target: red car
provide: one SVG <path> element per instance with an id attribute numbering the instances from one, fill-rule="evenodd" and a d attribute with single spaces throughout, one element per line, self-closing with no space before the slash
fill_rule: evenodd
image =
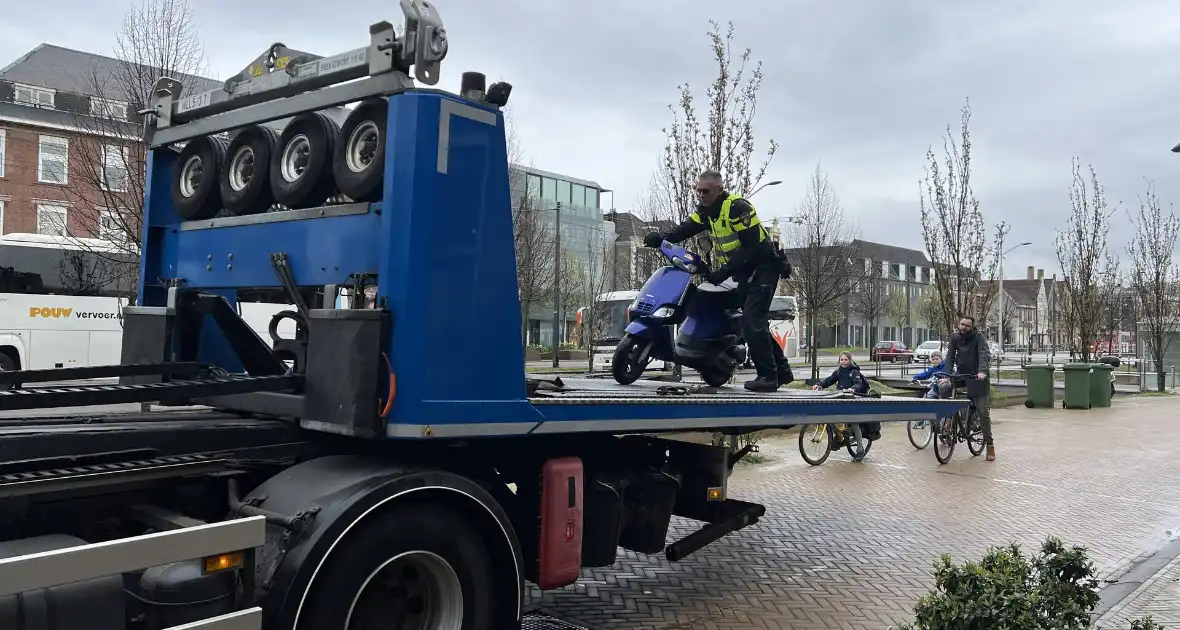
<path id="1" fill-rule="evenodd" d="M 882 341 L 877 343 L 870 350 L 870 361 L 875 362 L 908 363 L 914 361 L 914 352 L 906 348 L 903 343 L 895 341 Z"/>

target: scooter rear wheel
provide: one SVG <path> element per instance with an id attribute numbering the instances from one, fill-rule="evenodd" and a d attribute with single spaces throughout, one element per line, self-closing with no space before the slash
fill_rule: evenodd
<path id="1" fill-rule="evenodd" d="M 720 387 L 726 385 L 732 377 L 732 371 L 716 369 L 701 369 L 699 372 L 704 382 L 711 387 Z"/>
<path id="2" fill-rule="evenodd" d="M 632 384 L 642 375 L 650 361 L 650 340 L 640 339 L 628 334 L 623 337 L 613 355 L 611 368 L 613 376 L 617 383 L 624 385 Z M 639 358 L 648 354 L 641 362 Z"/>

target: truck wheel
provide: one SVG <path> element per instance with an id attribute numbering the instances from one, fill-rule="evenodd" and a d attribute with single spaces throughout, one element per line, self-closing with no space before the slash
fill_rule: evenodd
<path id="1" fill-rule="evenodd" d="M 383 192 L 383 178 L 385 166 L 386 130 L 389 106 L 384 97 L 363 102 L 350 113 L 341 128 L 339 137 L 334 150 L 333 173 L 336 184 L 340 192 L 356 202 L 372 202 L 380 200 Z"/>
<path id="2" fill-rule="evenodd" d="M 172 183 L 171 197 L 177 214 L 184 220 L 200 220 L 211 219 L 222 209 L 220 191 L 218 181 L 222 163 L 225 158 L 226 144 L 223 140 L 206 136 L 190 140 L 177 158 Z"/>
<path id="3" fill-rule="evenodd" d="M 496 584 L 499 577 L 481 532 L 459 512 L 440 505 L 409 503 L 391 510 L 384 518 L 373 518 L 348 534 L 323 566 L 310 591 L 298 626 L 299 630 L 317 630 L 329 628 L 425 627 L 452 630 L 493 630 L 499 618 L 498 607 L 516 603 L 498 601 Z"/>
<path id="4" fill-rule="evenodd" d="M 219 178 L 220 194 L 228 213 L 235 216 L 266 212 L 275 201 L 270 188 L 268 175 L 272 155 L 279 138 L 277 131 L 263 124 L 242 130 L 229 144 Z"/>
<path id="5" fill-rule="evenodd" d="M 269 177 L 272 191 L 277 202 L 292 209 L 316 207 L 325 203 L 334 193 L 335 185 L 332 175 L 332 158 L 339 130 L 335 121 L 320 112 L 299 114 L 287 124 L 271 157 Z"/>

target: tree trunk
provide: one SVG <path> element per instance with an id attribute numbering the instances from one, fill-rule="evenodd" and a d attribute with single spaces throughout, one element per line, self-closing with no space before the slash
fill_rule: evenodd
<path id="1" fill-rule="evenodd" d="M 816 316 L 812 311 L 815 309 L 809 309 L 807 325 L 809 333 L 809 354 L 811 366 L 812 379 L 818 379 L 818 356 L 816 326 Z"/>
<path id="2" fill-rule="evenodd" d="M 521 319 L 521 325 L 522 341 L 526 347 L 528 344 L 528 331 L 529 313 L 531 309 L 531 303 L 526 302 L 522 302 Z"/>

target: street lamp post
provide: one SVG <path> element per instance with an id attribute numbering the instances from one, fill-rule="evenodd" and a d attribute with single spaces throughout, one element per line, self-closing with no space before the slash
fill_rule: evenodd
<path id="1" fill-rule="evenodd" d="M 1022 242 L 1001 253 L 999 262 L 998 295 L 998 341 L 1001 354 L 1004 350 L 1004 287 L 1003 289 L 1004 276 L 1003 265 L 1005 256 L 1021 246 L 1031 245 L 1031 242 Z"/>
<path id="2" fill-rule="evenodd" d="M 750 198 L 752 197 L 764 188 L 772 186 L 776 186 L 784 183 L 780 180 L 775 180 L 766 183 L 759 186 L 752 192 L 748 195 L 746 195 L 746 198 Z"/>

